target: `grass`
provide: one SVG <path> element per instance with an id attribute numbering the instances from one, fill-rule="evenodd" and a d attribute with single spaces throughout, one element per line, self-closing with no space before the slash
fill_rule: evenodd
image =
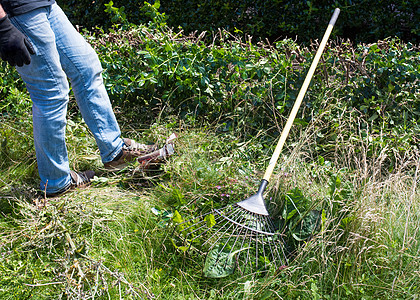
<path id="1" fill-rule="evenodd" d="M 256 192 L 299 84 L 302 69 L 312 56 L 310 50 L 301 48 L 287 40 L 270 47 L 251 45 L 236 39 L 211 45 L 197 44 L 197 36 L 181 37 L 158 24 L 159 30 L 150 30 L 142 26 L 132 31 L 90 36 L 106 68 L 104 75 L 124 135 L 142 142 L 163 142 L 171 132 L 177 132 L 176 155 L 156 173 L 136 171 L 135 166 L 116 174 L 105 173 L 94 141 L 71 98 L 67 128 L 67 141 L 71 168 L 77 170 L 93 169 L 98 174 L 92 187 L 47 200 L 33 198 L 39 182 L 33 142 L 29 97 L 13 69 L 3 66 L 0 110 L 0 299 L 389 299 L 418 299 L 420 294 L 419 194 L 420 158 L 416 79 L 417 46 L 401 44 L 394 40 L 354 47 L 342 42 L 324 52 L 323 76 L 315 76 L 298 120 L 293 127 L 265 195 L 275 216 L 282 216 L 291 221 L 311 210 L 319 210 L 321 217 L 319 229 L 309 239 L 297 240 L 294 226 L 284 227 L 290 257 L 287 267 L 269 271 L 267 275 L 257 274 L 241 276 L 236 273 L 222 279 L 211 279 L 202 276 L 204 255 L 182 250 L 173 243 L 171 221 L 176 211 L 185 219 L 193 218 L 201 212 L 242 200 Z M 200 109 L 205 114 L 215 114 L 219 124 L 202 123 L 190 114 Z M 220 92 L 207 94 L 208 79 Z M 259 72 L 265 56 L 272 67 Z M 137 37 L 142 39 L 143 54 L 139 55 Z M 209 50 L 220 59 L 209 62 Z M 177 66 L 184 61 L 192 61 L 183 68 Z M 181 109 L 185 119 L 175 115 Z"/>
<path id="2" fill-rule="evenodd" d="M 420 235 L 420 195 L 419 191 L 420 155 L 415 148 L 405 152 L 384 148 L 375 155 L 368 155 L 369 139 L 353 136 L 324 158 L 316 153 L 316 123 L 304 130 L 295 128 L 267 191 L 267 199 L 280 207 L 286 194 L 294 189 L 301 191 L 308 206 L 324 209 L 324 216 L 320 230 L 313 238 L 305 242 L 294 242 L 294 255 L 287 268 L 265 277 L 254 276 L 240 277 L 233 275 L 225 279 L 210 279 L 201 277 L 202 257 L 176 250 L 171 243 L 170 215 L 177 209 L 184 217 L 193 217 L 199 210 L 241 200 L 255 192 L 271 150 L 261 146 L 259 135 L 244 142 L 236 139 L 233 133 L 217 134 L 214 127 L 191 128 L 181 121 L 165 124 L 155 124 L 148 131 L 129 127 L 127 134 L 141 140 L 163 140 L 172 131 L 178 131 L 177 155 L 156 174 L 131 173 L 107 174 L 103 171 L 91 136 L 82 121 L 73 115 L 68 125 L 68 139 L 70 158 L 74 167 L 80 169 L 88 167 L 97 170 L 98 176 L 92 188 L 73 192 L 56 199 L 34 202 L 31 196 L 37 185 L 37 178 L 30 121 L 19 118 L 2 120 L 0 128 L 3 143 L 0 182 L 1 229 L 0 244 L 0 295 L 2 299 L 134 299 L 296 299 L 416 299 L 420 292 Z M 338 132 L 338 140 L 347 138 L 347 127 Z"/>

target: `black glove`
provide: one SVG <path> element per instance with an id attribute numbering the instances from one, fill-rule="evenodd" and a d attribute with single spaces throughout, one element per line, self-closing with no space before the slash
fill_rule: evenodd
<path id="1" fill-rule="evenodd" d="M 5 18 L 0 19 L 0 55 L 1 59 L 7 61 L 10 65 L 14 66 L 16 65 L 20 67 L 24 64 L 30 64 L 31 61 L 30 54 L 36 54 L 31 44 L 24 34 L 22 33 L 12 24 L 7 16 L 3 17 Z"/>

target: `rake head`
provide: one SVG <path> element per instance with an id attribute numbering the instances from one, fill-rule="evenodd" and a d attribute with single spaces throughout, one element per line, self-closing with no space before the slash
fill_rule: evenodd
<path id="1" fill-rule="evenodd" d="M 203 270 L 204 276 L 212 278 L 220 278 L 230 275 L 236 270 L 242 275 L 248 274 L 260 271 L 266 272 L 270 269 L 279 270 L 287 264 L 284 242 L 278 226 L 268 213 L 265 207 L 262 194 L 268 182 L 263 181 L 258 192 L 254 195 L 242 201 L 220 209 L 215 209 L 211 212 L 191 220 L 177 224 L 175 230 L 176 235 L 180 238 L 183 244 L 184 250 L 196 250 L 206 257 Z"/>

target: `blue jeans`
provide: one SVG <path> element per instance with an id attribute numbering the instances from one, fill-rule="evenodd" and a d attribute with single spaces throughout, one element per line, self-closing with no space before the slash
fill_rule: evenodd
<path id="1" fill-rule="evenodd" d="M 69 99 L 69 80 L 83 118 L 93 134 L 101 154 L 101 158 L 104 163 L 110 161 L 115 158 L 122 148 L 123 142 L 120 136 L 120 130 L 111 106 L 109 98 L 102 79 L 102 68 L 97 55 L 93 49 L 75 29 L 57 4 L 37 9 L 22 15 L 13 16 L 10 21 L 26 35 L 34 47 L 36 54 L 31 56 L 31 64 L 16 68 L 26 84 L 32 101 L 33 129 L 35 147 L 39 173 L 41 180 L 41 189 L 49 193 L 55 193 L 69 186 L 71 182 L 68 155 L 65 140 L 67 106 Z"/>

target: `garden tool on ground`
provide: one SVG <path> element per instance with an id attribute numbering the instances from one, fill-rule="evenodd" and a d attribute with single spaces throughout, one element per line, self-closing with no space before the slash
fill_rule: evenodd
<path id="1" fill-rule="evenodd" d="M 230 275 L 237 268 L 241 274 L 273 268 L 278 271 L 287 265 L 287 257 L 285 249 L 285 244 L 278 226 L 267 210 L 263 195 L 300 106 L 334 25 L 338 17 L 340 11 L 337 7 L 334 12 L 308 72 L 296 100 L 261 182 L 257 193 L 244 200 L 220 209 L 214 209 L 208 213 L 188 221 L 183 221 L 179 213 L 175 213 L 173 220 L 176 224 L 175 229 L 176 236 L 180 237 L 185 244 L 183 250 L 193 248 L 207 255 L 203 271 L 205 277 L 218 278 Z"/>

